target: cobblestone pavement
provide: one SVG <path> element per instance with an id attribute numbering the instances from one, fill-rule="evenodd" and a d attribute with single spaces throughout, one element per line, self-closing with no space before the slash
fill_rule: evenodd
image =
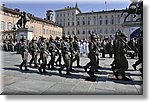
<path id="1" fill-rule="evenodd" d="M 89 76 L 88 75 L 84 70 L 83 68 L 74 68 L 75 70 L 76 71 L 71 74 L 73 75 L 65 75 L 65 71 L 63 71 L 63 75 L 60 76 L 57 70 L 48 70 L 48 74 L 39 74 L 37 70 L 37 68 L 29 68 L 29 71 L 20 71 L 19 69 L 19 65 L 21 62 L 21 55 L 17 54 L 14 52 L 6 52 L 0 51 L 3 56 L 1 60 L 2 67 L 0 69 L 2 73 L 3 85 L 2 83 L 3 90 L 2 94 L 31 94 L 38 94 L 42 95 L 47 94 L 97 94 L 95 95 L 101 94 L 105 94 L 103 95 L 110 94 L 110 95 L 115 94 L 123 95 L 130 94 L 135 94 L 139 95 L 143 94 L 143 83 L 140 71 L 138 70 L 135 71 L 131 66 L 137 59 L 132 59 L 128 58 L 129 63 L 129 67 L 128 71 L 126 71 L 127 76 L 131 78 L 133 80 L 131 81 L 124 81 L 115 79 L 111 70 L 110 64 L 113 60 L 112 58 L 108 58 L 108 57 L 104 58 L 100 58 L 100 66 L 103 68 L 98 68 L 99 72 L 96 72 L 96 76 L 98 76 L 95 82 L 90 81 L 86 81 L 85 78 Z M 82 55 L 80 64 L 83 66 L 87 63 L 88 63 L 89 59 L 85 56 L 83 56 Z M 140 67 L 139 65 L 138 68 Z"/>

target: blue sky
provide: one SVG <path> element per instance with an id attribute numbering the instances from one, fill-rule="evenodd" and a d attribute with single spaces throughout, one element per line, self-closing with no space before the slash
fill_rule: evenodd
<path id="1" fill-rule="evenodd" d="M 107 7 L 107 11 L 108 10 L 117 9 L 122 9 L 128 7 L 131 2 L 130 0 L 64 0 L 66 1 L 62 0 L 55 0 L 55 2 L 53 1 L 50 2 L 50 1 L 43 0 L 43 2 L 41 2 L 37 0 L 36 1 L 32 0 L 32 2 L 31 2 L 28 0 L 13 0 L 13 2 L 10 0 L 6 0 L 1 2 L 7 5 L 5 6 L 13 9 L 18 8 L 23 11 L 25 11 L 29 13 L 31 13 L 38 17 L 43 18 L 45 17 L 46 11 L 46 10 L 50 10 L 49 9 L 54 11 L 55 10 L 64 8 L 68 6 L 74 7 L 77 1 L 78 5 L 78 6 L 82 12 L 89 12 L 93 10 L 93 11 L 97 11 L 106 10 Z M 105 5 L 105 1 L 107 2 Z M 106 5 L 107 3 L 107 6 Z"/>

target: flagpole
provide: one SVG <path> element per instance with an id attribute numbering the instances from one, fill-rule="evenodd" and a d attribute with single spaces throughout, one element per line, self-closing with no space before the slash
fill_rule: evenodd
<path id="1" fill-rule="evenodd" d="M 107 12 L 107 1 L 105 1 L 106 10 Z"/>

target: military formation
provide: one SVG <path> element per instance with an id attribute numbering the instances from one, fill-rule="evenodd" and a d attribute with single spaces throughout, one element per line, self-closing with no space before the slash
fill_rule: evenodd
<path id="1" fill-rule="evenodd" d="M 133 41 L 129 43 L 127 40 L 127 35 L 123 33 L 119 31 L 115 34 L 115 39 L 105 39 L 101 41 L 95 32 L 90 33 L 90 38 L 87 42 L 88 53 L 86 53 L 87 57 L 91 60 L 84 66 L 80 66 L 80 58 L 82 55 L 81 46 L 79 45 L 84 44 L 77 37 L 76 35 L 72 36 L 70 35 L 68 36 L 64 34 L 62 37 L 63 38 L 57 37 L 54 40 L 52 36 L 47 40 L 47 39 L 41 36 L 40 36 L 39 40 L 32 39 L 29 43 L 24 37 L 14 46 L 14 42 L 13 41 L 9 41 L 5 38 L 3 45 L 3 49 L 6 51 L 15 51 L 20 54 L 21 54 L 22 58 L 22 62 L 20 65 L 20 70 L 22 70 L 29 71 L 28 67 L 33 67 L 37 68 L 39 73 L 48 73 L 47 70 L 57 70 L 60 75 L 64 74 L 61 72 L 66 71 L 66 75 L 70 75 L 75 71 L 73 68 L 73 63 L 77 63 L 75 67 L 79 68 L 83 68 L 83 69 L 89 76 L 89 78 L 94 79 L 96 78 L 95 74 L 98 70 L 98 68 L 101 68 L 100 63 L 100 57 L 105 58 L 105 54 L 108 53 L 110 58 L 112 58 L 113 53 L 114 55 L 114 60 L 110 65 L 114 75 L 116 79 L 126 80 L 130 80 L 126 75 L 125 73 L 128 69 L 128 65 L 127 54 L 132 58 L 133 56 L 137 56 L 140 58 L 132 65 L 135 71 L 136 69 L 137 71 L 136 66 L 140 64 L 144 65 L 143 64 L 143 41 L 142 32 L 141 35 L 137 40 L 137 44 L 133 44 Z M 143 75 L 143 65 L 140 70 Z M 29 61 L 28 58 L 29 54 L 31 55 L 31 59 Z M 56 68 L 56 66 L 60 66 L 60 68 Z M 132 46 L 130 45 L 135 45 L 137 46 Z"/>

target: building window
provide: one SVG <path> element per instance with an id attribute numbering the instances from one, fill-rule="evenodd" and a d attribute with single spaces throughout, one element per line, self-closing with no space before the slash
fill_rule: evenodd
<path id="1" fill-rule="evenodd" d="M 85 34 L 85 31 L 83 29 L 83 34 Z"/>
<path id="2" fill-rule="evenodd" d="M 7 27 L 8 30 L 12 30 L 12 23 L 10 22 L 8 22 Z"/>
<path id="3" fill-rule="evenodd" d="M 80 25 L 80 23 L 81 22 L 77 21 L 77 25 Z"/>
<path id="4" fill-rule="evenodd" d="M 3 21 L 1 21 L 1 30 L 5 30 L 5 22 Z"/>
<path id="5" fill-rule="evenodd" d="M 80 33 L 79 29 L 77 33 L 80 34 Z"/>
<path id="6" fill-rule="evenodd" d="M 96 25 L 96 18 L 95 15 L 93 21 L 94 19 L 94 25 Z"/>
<path id="7" fill-rule="evenodd" d="M 120 23 L 120 15 L 118 13 L 117 17 L 118 15 L 117 19 L 118 17 L 117 21 L 119 25 Z"/>
<path id="8" fill-rule="evenodd" d="M 88 17 L 88 25 L 90 25 L 90 17 Z"/>
<path id="9" fill-rule="evenodd" d="M 68 26 L 70 26 L 70 23 L 68 21 Z"/>
<path id="10" fill-rule="evenodd" d="M 102 20 L 100 20 L 100 25 L 102 25 Z"/>
<path id="11" fill-rule="evenodd" d="M 74 22 L 72 22 L 72 26 L 74 26 Z"/>
<path id="12" fill-rule="evenodd" d="M 69 17 L 69 13 L 68 11 L 68 15 Z"/>
<path id="13" fill-rule="evenodd" d="M 42 33 L 45 34 L 45 30 L 44 28 Z"/>
<path id="14" fill-rule="evenodd" d="M 65 11 L 64 13 L 64 18 L 65 16 Z"/>
<path id="15" fill-rule="evenodd" d="M 46 31 L 46 34 L 48 34 L 48 28 Z"/>
<path id="16" fill-rule="evenodd" d="M 106 26 L 108 23 L 107 16 L 104 17 L 106 18 L 105 22 Z"/>
<path id="17" fill-rule="evenodd" d="M 112 14 L 111 21 L 112 26 L 114 23 L 114 16 Z"/>
<path id="18" fill-rule="evenodd" d="M 85 25 L 85 21 L 83 21 L 83 25 Z"/>
<path id="19" fill-rule="evenodd" d="M 105 22 L 106 26 L 108 24 L 108 20 L 106 18 Z"/>

